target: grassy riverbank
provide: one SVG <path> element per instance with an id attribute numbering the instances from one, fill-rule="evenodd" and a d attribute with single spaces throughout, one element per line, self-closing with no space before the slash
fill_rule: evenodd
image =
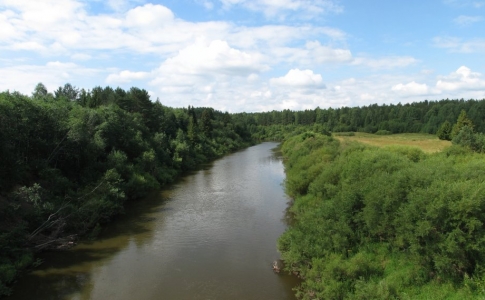
<path id="1" fill-rule="evenodd" d="M 289 271 L 298 273 L 304 280 L 296 295 L 302 299 L 483 299 L 485 288 L 485 256 L 482 250 L 485 245 L 485 230 L 482 220 L 485 210 L 485 157 L 454 145 L 440 152 L 428 151 L 436 148 L 425 146 L 424 151 L 410 146 L 416 138 L 409 135 L 376 137 L 374 142 L 386 147 L 376 147 L 356 142 L 360 138 L 369 141 L 371 137 L 362 136 L 333 138 L 314 133 L 306 133 L 287 140 L 282 146 L 287 174 L 286 190 L 295 199 L 291 210 L 296 222 L 280 239 L 278 245 Z M 390 145 L 392 140 L 402 141 L 407 145 Z"/>

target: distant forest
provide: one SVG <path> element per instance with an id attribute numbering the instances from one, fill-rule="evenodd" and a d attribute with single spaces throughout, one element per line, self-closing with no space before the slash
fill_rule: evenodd
<path id="1" fill-rule="evenodd" d="M 376 132 L 383 130 L 393 133 L 410 132 L 436 133 L 445 122 L 454 124 L 463 110 L 474 125 L 473 132 L 485 132 L 485 100 L 453 100 L 429 101 L 400 105 L 378 105 L 294 111 L 287 110 L 258 113 L 232 113 L 218 111 L 209 107 L 171 108 L 151 99 L 147 91 L 134 87 L 129 90 L 97 87 L 87 91 L 67 84 L 50 93 L 40 82 L 30 96 L 8 91 L 0 92 L 0 296 L 10 293 L 10 286 L 21 270 L 35 263 L 33 252 L 48 249 L 62 249 L 68 247 L 80 235 L 95 236 L 101 226 L 123 211 L 125 200 L 135 201 L 173 181 L 183 172 L 197 168 L 200 164 L 264 140 L 282 140 L 288 132 L 312 130 L 320 133 L 353 131 Z"/>
<path id="2" fill-rule="evenodd" d="M 385 104 L 381 105 L 375 104 L 369 106 L 333 108 L 324 109 L 318 108 L 312 110 L 296 111 L 287 110 L 258 113 L 244 113 L 235 115 L 242 116 L 246 119 L 245 123 L 264 126 L 273 125 L 310 125 L 317 124 L 322 125 L 325 130 L 333 132 L 361 132 L 374 133 L 380 130 L 385 130 L 394 133 L 423 133 L 436 134 L 441 125 L 447 121 L 454 125 L 462 109 L 473 123 L 477 132 L 485 132 L 485 99 L 479 100 L 452 100 L 446 99 L 438 101 L 426 101 L 408 104 Z"/>

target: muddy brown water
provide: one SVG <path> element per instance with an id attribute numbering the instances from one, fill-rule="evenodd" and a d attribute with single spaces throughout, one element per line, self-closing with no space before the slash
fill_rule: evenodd
<path id="1" fill-rule="evenodd" d="M 29 274 L 22 277 L 14 286 L 14 292 L 10 299 L 206 299 L 295 299 L 292 289 L 299 283 L 297 278 L 283 273 L 275 274 L 272 270 L 272 262 L 279 257 L 276 247 L 277 239 L 287 227 L 285 215 L 289 200 L 284 193 L 283 183 L 285 176 L 281 158 L 275 150 L 277 143 L 264 143 L 224 157 L 198 171 L 189 174 L 167 189 L 156 193 L 144 200 L 129 204 L 126 214 L 104 228 L 98 238 L 91 242 L 82 242 L 69 251 L 45 253 L 42 257 L 44 263 Z"/>

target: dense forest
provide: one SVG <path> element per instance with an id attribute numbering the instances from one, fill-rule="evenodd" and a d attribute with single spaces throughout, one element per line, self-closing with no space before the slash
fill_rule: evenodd
<path id="1" fill-rule="evenodd" d="M 128 90 L 97 87 L 87 91 L 67 84 L 50 93 L 43 84 L 38 84 L 31 96 L 7 91 L 0 94 L 0 296 L 11 292 L 10 285 L 22 270 L 37 263 L 34 253 L 41 250 L 69 248 L 79 236 L 96 236 L 102 225 L 123 212 L 125 201 L 135 201 L 171 182 L 186 171 L 195 169 L 200 164 L 263 140 L 286 140 L 283 149 L 286 157 L 287 191 L 294 199 L 295 224 L 278 242 L 289 271 L 297 273 L 305 280 L 297 294 L 302 298 L 341 299 L 405 298 L 403 294 L 425 298 L 438 286 L 444 286 L 441 296 L 447 293 L 475 294 L 485 287 L 482 249 L 484 227 L 481 221 L 485 167 L 482 156 L 476 152 L 485 152 L 485 100 L 446 100 L 394 105 L 378 105 L 294 111 L 287 110 L 258 113 L 227 113 L 204 107 L 171 108 L 151 99 L 147 91 L 134 87 Z M 428 155 L 416 149 L 398 148 L 380 149 L 354 144 L 342 144 L 330 137 L 330 132 L 344 132 L 357 131 L 381 134 L 416 132 L 436 134 L 443 139 L 450 139 L 456 145 L 443 153 Z"/>

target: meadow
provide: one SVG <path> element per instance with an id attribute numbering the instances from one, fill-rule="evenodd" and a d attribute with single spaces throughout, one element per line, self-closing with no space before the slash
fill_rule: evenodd
<path id="1" fill-rule="evenodd" d="M 423 152 L 430 153 L 439 152 L 452 145 L 450 141 L 440 140 L 436 135 L 421 133 L 406 133 L 387 135 L 379 135 L 361 132 L 355 132 L 353 136 L 348 133 L 340 133 L 334 134 L 335 138 L 342 142 L 355 141 L 374 146 L 381 147 L 395 145 L 416 147 L 420 148 Z"/>

